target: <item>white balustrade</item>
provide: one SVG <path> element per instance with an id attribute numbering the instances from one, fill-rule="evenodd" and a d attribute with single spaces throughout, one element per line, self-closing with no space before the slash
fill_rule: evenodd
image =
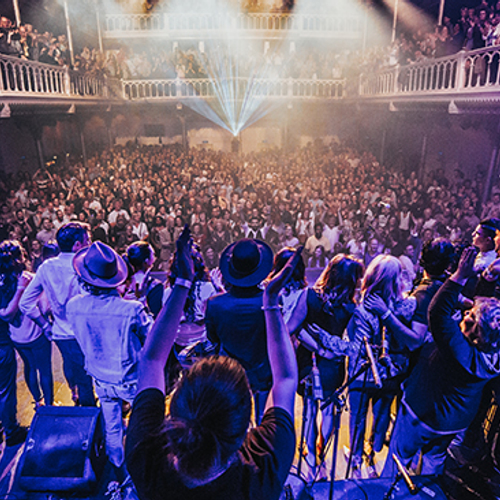
<path id="1" fill-rule="evenodd" d="M 130 100 L 153 100 L 203 98 L 207 99 L 219 97 L 218 85 L 230 86 L 234 90 L 231 94 L 241 99 L 251 96 L 258 98 L 303 98 L 340 99 L 344 97 L 345 90 L 345 80 L 266 79 L 235 78 L 226 82 L 215 83 L 208 79 L 143 80 L 126 80 L 122 82 L 124 98 Z"/>
<path id="2" fill-rule="evenodd" d="M 104 35 L 110 37 L 153 33 L 158 34 L 178 34 L 183 31 L 203 31 L 207 33 L 225 30 L 239 30 L 259 33 L 272 31 L 279 32 L 299 32 L 304 35 L 309 34 L 316 36 L 320 34 L 338 36 L 346 36 L 359 37 L 362 31 L 362 19 L 355 16 L 328 16 L 317 14 L 306 14 L 296 15 L 271 13 L 251 14 L 234 14 L 206 13 L 191 14 L 175 13 L 160 13 L 156 14 L 123 14 L 105 15 Z"/>
<path id="3" fill-rule="evenodd" d="M 27 96 L 81 97 L 107 97 L 106 79 L 87 73 L 82 73 L 70 70 L 68 68 L 25 60 L 9 56 L 0 55 L 0 97 L 8 95 Z"/>
<path id="4" fill-rule="evenodd" d="M 445 94 L 452 95 L 463 94 L 470 95 L 500 92 L 500 45 L 467 52 L 463 51 L 453 55 L 424 61 L 404 66 L 396 66 L 375 72 L 368 75 L 361 75 L 360 80 L 359 93 L 361 97 L 407 96 L 436 95 Z"/>

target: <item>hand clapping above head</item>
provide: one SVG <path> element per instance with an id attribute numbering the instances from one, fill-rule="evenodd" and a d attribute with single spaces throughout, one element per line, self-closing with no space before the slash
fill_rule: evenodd
<path id="1" fill-rule="evenodd" d="M 280 290 L 284 287 L 288 280 L 291 276 L 301 256 L 304 246 L 300 246 L 289 259 L 285 266 L 283 268 L 268 284 L 264 293 L 264 308 L 273 305 L 277 305 Z"/>
<path id="2" fill-rule="evenodd" d="M 468 246 L 470 247 L 465 248 L 460 258 L 457 269 L 455 273 L 458 278 L 463 279 L 467 279 L 475 275 L 474 266 L 474 262 L 478 252 L 476 248 L 472 246 Z"/>

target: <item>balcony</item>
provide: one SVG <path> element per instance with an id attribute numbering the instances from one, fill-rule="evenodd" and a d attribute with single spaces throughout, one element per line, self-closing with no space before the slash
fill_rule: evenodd
<path id="1" fill-rule="evenodd" d="M 225 83 L 232 88 L 231 95 L 237 96 L 236 100 L 245 98 L 298 99 L 304 99 L 308 100 L 319 99 L 338 100 L 344 97 L 345 80 L 332 80 L 272 79 L 259 79 L 235 78 Z M 202 98 L 206 100 L 218 98 L 220 91 L 210 79 L 177 79 L 173 80 L 122 80 L 123 98 L 132 101 L 160 101 L 192 99 Z"/>
<path id="2" fill-rule="evenodd" d="M 224 15 L 207 13 L 191 14 L 174 14 L 161 13 L 157 14 L 128 14 L 106 15 L 104 21 L 104 29 L 103 34 L 106 39 L 155 38 L 168 38 L 176 40 L 189 39 L 200 39 L 225 38 L 230 31 L 238 31 L 238 36 L 245 38 L 260 38 L 264 37 L 268 39 L 281 38 L 290 34 L 303 38 L 327 38 L 353 40 L 361 39 L 363 25 L 361 17 L 351 16 L 328 16 L 316 14 L 306 14 L 290 15 L 266 13 L 258 14 L 228 14 Z"/>
<path id="3" fill-rule="evenodd" d="M 10 117 L 10 105 L 47 105 L 98 104 L 108 101 L 113 101 L 119 98 L 117 87 L 117 82 L 105 77 L 89 74 L 85 74 L 70 70 L 66 67 L 62 67 L 25 60 L 4 55 L 0 55 L 0 104 L 4 105 L 0 113 L 0 117 Z"/>
<path id="4" fill-rule="evenodd" d="M 453 55 L 403 66 L 396 66 L 367 75 L 361 75 L 359 86 L 359 97 L 361 101 L 389 102 L 394 111 L 400 106 L 423 106 L 427 103 L 437 105 L 446 105 L 450 114 L 458 114 L 465 112 L 500 113 L 500 45 L 467 52 L 463 51 Z"/>
<path id="5" fill-rule="evenodd" d="M 251 97 L 260 99 L 340 102 L 344 100 L 355 101 L 360 105 L 378 103 L 389 106 L 392 111 L 403 110 L 443 110 L 453 114 L 465 113 L 500 114 L 500 46 L 465 52 L 404 66 L 395 66 L 375 72 L 360 75 L 359 80 L 333 79 L 329 80 L 284 78 L 272 79 L 235 78 L 223 83 L 230 86 L 235 100 Z M 0 118 L 10 116 L 11 108 L 31 106 L 33 110 L 51 106 L 55 112 L 58 105 L 64 111 L 75 105 L 99 106 L 119 105 L 129 102 L 172 102 L 188 99 L 220 99 L 218 85 L 209 79 L 160 79 L 118 80 L 102 76 L 77 72 L 61 67 L 0 55 Z"/>

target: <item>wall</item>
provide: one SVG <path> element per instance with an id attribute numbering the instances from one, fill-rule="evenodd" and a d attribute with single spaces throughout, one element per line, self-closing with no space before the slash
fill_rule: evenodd
<path id="1" fill-rule="evenodd" d="M 448 176 L 452 176 L 456 168 L 462 170 L 467 178 L 474 179 L 478 172 L 487 171 L 494 143 L 495 131 L 498 126 L 498 118 L 489 116 L 458 116 L 445 113 L 435 113 L 424 115 L 416 113 L 392 113 L 382 111 L 378 113 L 358 114 L 357 119 L 360 141 L 380 159 L 381 155 L 384 129 L 387 130 L 383 157 L 385 164 L 409 171 L 419 171 L 424 135 L 427 135 L 427 142 L 424 167 L 424 173 L 428 174 L 441 167 Z"/>

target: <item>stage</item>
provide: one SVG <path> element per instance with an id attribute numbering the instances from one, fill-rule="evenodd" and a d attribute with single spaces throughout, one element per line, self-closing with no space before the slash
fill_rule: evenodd
<path id="1" fill-rule="evenodd" d="M 345 476 L 349 443 L 348 436 L 348 412 L 343 410 L 339 440 L 336 479 L 333 498 L 382 500 L 390 485 L 390 481 L 369 478 L 367 469 L 363 467 L 362 478 L 345 481 Z M 444 482 L 451 494 L 448 498 L 459 500 L 497 499 L 500 490 L 497 486 L 500 482 L 498 474 L 494 469 L 482 470 L 469 468 L 457 469 L 452 463 Z M 27 492 L 20 488 L 20 462 L 26 445 L 7 448 L 3 442 L 0 448 L 0 499 L 25 500 L 47 499 L 54 500 L 76 496 L 69 493 L 47 492 Z M 329 484 L 327 480 L 331 467 L 331 445 L 328 450 L 326 464 L 320 471 L 318 482 L 311 487 L 304 489 L 303 483 L 296 476 L 299 455 L 297 451 L 292 469 L 288 482 L 295 499 L 316 499 L 325 500 L 329 498 Z M 415 478 L 418 491 L 416 496 L 411 496 L 404 482 L 399 481 L 394 494 L 395 499 L 411 498 L 440 500 L 446 498 L 441 491 L 441 483 L 434 478 Z M 18 358 L 17 392 L 18 396 L 18 417 L 21 424 L 27 426 L 31 424 L 35 412 L 31 396 L 24 381 L 22 361 Z M 70 392 L 64 380 L 60 352 L 53 346 L 53 365 L 55 393 L 55 405 L 73 407 Z M 106 492 L 108 483 L 114 479 L 110 465 L 106 464 L 97 486 L 91 495 L 79 496 L 91 500 L 99 500 L 110 499 Z M 302 414 L 302 400 L 297 396 L 295 412 L 297 447 L 300 441 Z M 387 451 L 385 446 L 383 451 L 375 456 L 375 469 L 379 474 L 382 469 Z M 303 460 L 301 468 L 302 475 L 312 479 Z M 36 480 L 32 479 L 29 485 L 29 489 L 37 489 Z"/>

